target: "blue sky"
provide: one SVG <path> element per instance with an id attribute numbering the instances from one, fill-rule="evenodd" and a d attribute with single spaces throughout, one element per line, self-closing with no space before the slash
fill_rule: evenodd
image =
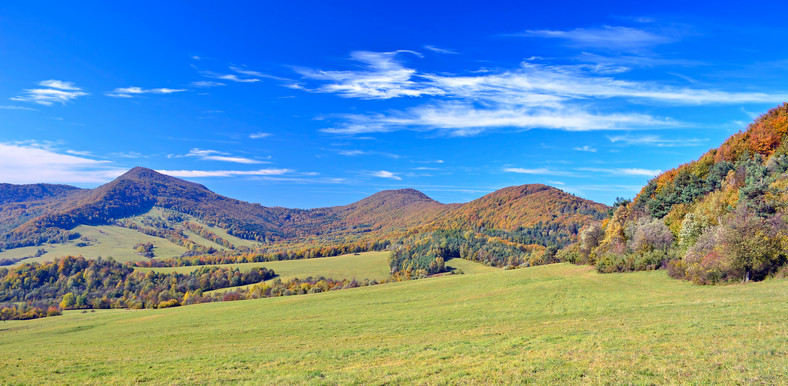
<path id="1" fill-rule="evenodd" d="M 305 208 L 346 204 L 385 189 L 413 187 L 442 202 L 466 202 L 503 187 L 542 182 L 589 199 L 611 204 L 616 196 L 631 197 L 656 173 L 695 159 L 770 108 L 788 100 L 788 29 L 783 19 L 788 6 L 774 2 L 723 3 L 657 2 L 653 4 L 566 2 L 554 6 L 529 2 L 290 2 L 254 4 L 250 2 L 136 2 L 125 5 L 83 2 L 76 4 L 30 1 L 0 3 L 0 182 L 21 183 L 50 182 L 94 188 L 134 166 L 144 166 L 204 184 L 220 194 L 265 205 Z"/>

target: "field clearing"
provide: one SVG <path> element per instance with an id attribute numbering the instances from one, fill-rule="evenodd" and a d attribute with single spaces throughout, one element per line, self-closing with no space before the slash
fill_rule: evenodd
<path id="1" fill-rule="evenodd" d="M 445 262 L 446 266 L 452 269 L 459 269 L 463 271 L 463 273 L 468 274 L 484 273 L 489 272 L 501 271 L 501 269 L 493 267 L 472 261 L 459 258 L 454 258 Z"/>
<path id="2" fill-rule="evenodd" d="M 21 261 L 15 265 L 33 262 L 53 261 L 56 257 L 71 256 L 82 256 L 86 258 L 113 257 L 116 261 L 123 262 L 147 260 L 138 254 L 134 248 L 137 243 L 151 242 L 157 247 L 153 250 L 157 258 L 179 257 L 187 250 L 165 239 L 147 235 L 128 228 L 102 225 L 96 226 L 80 225 L 73 230 L 89 238 L 92 245 L 81 247 L 75 245 L 82 240 L 77 239 L 65 244 L 47 244 L 40 246 L 17 248 L 0 252 L 0 259 L 33 256 L 40 247 L 48 251 L 41 256 Z"/>
<path id="3" fill-rule="evenodd" d="M 14 265 L 32 262 L 38 262 L 51 261 L 58 257 L 71 256 L 82 256 L 86 258 L 111 257 L 120 262 L 143 261 L 147 258 L 138 255 L 134 247 L 138 243 L 150 242 L 155 245 L 155 258 L 163 259 L 181 256 L 187 249 L 177 245 L 166 239 L 148 235 L 128 228 L 106 225 L 96 226 L 80 225 L 73 230 L 90 239 L 90 245 L 81 247 L 75 246 L 82 240 L 76 239 L 64 244 L 46 244 L 41 246 L 25 247 L 0 251 L 0 259 L 10 259 L 36 255 L 37 250 L 43 247 L 47 252 L 41 256 L 21 261 Z M 196 223 L 225 239 L 235 246 L 246 246 L 252 248 L 260 245 L 258 243 L 232 236 L 222 229 L 217 227 L 212 227 L 188 215 L 179 214 L 190 222 Z M 151 228 L 143 223 L 143 219 L 147 218 L 156 219 L 163 219 L 169 211 L 165 209 L 154 207 L 149 212 L 127 218 L 141 227 Z M 220 251 L 228 249 L 191 231 L 185 232 L 191 240 L 207 247 L 213 247 Z M 175 228 L 176 223 L 169 223 Z"/>
<path id="4" fill-rule="evenodd" d="M 256 267 L 264 267 L 275 270 L 278 279 L 285 280 L 297 277 L 301 278 L 322 276 L 333 279 L 382 280 L 390 276 L 388 261 L 389 252 L 365 252 L 357 255 L 350 254 L 331 257 L 267 262 L 211 265 L 214 266 L 228 268 L 237 268 L 243 272 L 247 272 Z M 203 266 L 190 266 L 186 267 L 144 268 L 135 268 L 141 271 L 173 272 L 188 273 L 199 269 Z M 217 290 L 224 291 L 229 289 Z"/>
<path id="5" fill-rule="evenodd" d="M 30 383 L 85 383 L 92 384 L 150 382 L 159 384 L 221 382 L 280 383 L 529 383 L 784 383 L 788 377 L 788 279 L 741 285 L 703 287 L 667 278 L 664 271 L 601 275 L 586 267 L 558 264 L 531 268 L 466 275 L 454 275 L 317 294 L 140 311 L 68 312 L 60 317 L 0 323 L 0 379 Z"/>

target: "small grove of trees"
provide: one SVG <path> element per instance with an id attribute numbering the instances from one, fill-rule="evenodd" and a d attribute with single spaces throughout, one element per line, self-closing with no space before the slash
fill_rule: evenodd
<path id="1" fill-rule="evenodd" d="M 56 307 L 63 309 L 109 308 L 164 308 L 182 304 L 189 296 L 204 300 L 203 292 L 222 288 L 252 284 L 273 278 L 275 275 L 273 271 L 265 268 L 253 268 L 248 272 L 218 267 L 202 267 L 188 274 L 152 272 L 135 272 L 133 268 L 116 262 L 110 259 L 87 260 L 81 257 L 67 257 L 50 263 L 41 263 L 26 264 L 10 269 L 0 269 L 0 302 L 36 302 L 43 305 L 39 308 Z"/>
<path id="2" fill-rule="evenodd" d="M 143 243 L 137 243 L 134 248 L 136 250 L 137 254 L 148 258 L 151 258 L 155 257 L 154 252 L 153 254 L 154 245 L 150 242 L 147 242 Z"/>
<path id="3" fill-rule="evenodd" d="M 754 210 L 742 204 L 720 224 L 703 229 L 694 244 L 688 248 L 684 259 L 670 262 L 668 272 L 672 277 L 690 280 L 699 284 L 713 284 L 719 282 L 761 280 L 775 272 L 788 261 L 786 255 L 788 248 L 788 227 L 780 214 L 767 218 L 757 216 Z"/>
<path id="4" fill-rule="evenodd" d="M 506 237 L 488 236 L 488 233 L 500 234 L 482 229 L 478 233 L 470 230 L 452 229 L 442 229 L 430 232 L 414 234 L 408 237 L 396 241 L 392 246 L 393 251 L 389 261 L 391 273 L 399 278 L 417 278 L 439 273 L 446 271 L 445 261 L 455 257 L 478 262 L 491 266 L 511 268 L 522 266 L 538 265 L 551 262 L 556 248 L 549 248 L 552 253 L 549 257 L 545 252 L 548 248 L 542 246 L 530 244 L 526 245 L 510 241 Z"/>

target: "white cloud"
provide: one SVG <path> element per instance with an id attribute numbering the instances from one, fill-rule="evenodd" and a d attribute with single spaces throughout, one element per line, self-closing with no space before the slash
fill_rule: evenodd
<path id="1" fill-rule="evenodd" d="M 234 74 L 227 74 L 217 73 L 209 71 L 203 71 L 201 72 L 204 76 L 216 79 L 231 81 L 241 83 L 253 83 L 261 81 L 257 78 L 240 77 Z"/>
<path id="2" fill-rule="evenodd" d="M 0 110 L 19 110 L 34 111 L 38 111 L 38 110 L 33 108 L 21 106 L 7 105 L 0 105 Z"/>
<path id="3" fill-rule="evenodd" d="M 605 26 L 600 28 L 578 28 L 566 31 L 556 30 L 528 30 L 522 33 L 515 35 L 519 36 L 549 38 L 563 40 L 573 46 L 586 48 L 611 49 L 629 51 L 638 50 L 672 42 L 676 40 L 674 37 L 659 34 L 641 29 L 621 26 Z"/>
<path id="4" fill-rule="evenodd" d="M 353 53 L 352 58 L 362 64 L 362 70 L 338 71 L 298 70 L 306 79 L 322 83 L 316 88 L 298 85 L 300 89 L 314 92 L 335 93 L 343 97 L 365 99 L 383 99 L 424 96 L 435 97 L 432 101 L 413 108 L 381 114 L 354 114 L 336 116 L 341 119 L 334 127 L 324 128 L 324 132 L 340 134 L 354 134 L 408 130 L 438 130 L 454 136 L 476 135 L 495 128 L 514 128 L 520 130 L 539 128 L 573 131 L 647 129 L 674 127 L 682 124 L 669 119 L 642 113 L 612 111 L 618 107 L 615 103 L 651 103 L 681 105 L 735 104 L 746 103 L 775 103 L 788 99 L 788 94 L 773 94 L 762 92 L 736 92 L 664 85 L 656 82 L 623 80 L 610 76 L 615 72 L 608 68 L 603 71 L 597 66 L 579 65 L 548 65 L 525 62 L 515 69 L 500 71 L 488 71 L 472 75 L 418 74 L 415 69 L 405 67 L 398 59 L 399 51 L 378 53 L 361 51 Z"/>
<path id="5" fill-rule="evenodd" d="M 277 176 L 287 174 L 294 171 L 290 169 L 278 169 L 270 168 L 268 169 L 263 169 L 247 171 L 233 170 L 217 170 L 213 171 L 203 170 L 156 170 L 160 173 L 176 177 L 223 177 L 246 176 Z"/>
<path id="6" fill-rule="evenodd" d="M 448 54 L 453 55 L 458 54 L 458 52 L 450 49 L 442 48 L 431 45 L 424 45 L 424 48 L 430 51 L 441 54 Z"/>
<path id="7" fill-rule="evenodd" d="M 220 82 L 210 81 L 194 81 L 196 82 L 191 82 L 190 85 L 194 87 L 205 88 L 221 86 L 224 86 L 225 84 Z"/>
<path id="8" fill-rule="evenodd" d="M 355 134 L 381 132 L 388 132 L 406 129 L 413 130 L 437 130 L 452 136 L 473 136 L 494 128 L 502 128 L 506 127 L 524 130 L 538 128 L 574 131 L 617 130 L 640 127 L 647 128 L 676 126 L 675 122 L 664 120 L 641 114 L 618 114 L 598 115 L 579 110 L 562 110 L 519 108 L 480 109 L 468 104 L 451 103 L 445 102 L 431 106 L 415 108 L 395 115 L 345 115 L 345 121 L 340 126 L 320 130 L 327 133 L 344 134 Z"/>
<path id="9" fill-rule="evenodd" d="M 253 164 L 268 163 L 265 161 L 243 157 L 232 156 L 228 153 L 215 150 L 205 150 L 197 148 L 194 148 L 187 154 L 182 157 L 196 157 L 201 160 L 215 161 L 236 163 L 243 164 Z"/>
<path id="10" fill-rule="evenodd" d="M 24 90 L 24 95 L 9 98 L 12 100 L 26 102 L 30 102 L 48 106 L 58 103 L 64 104 L 79 97 L 89 95 L 81 89 L 75 86 L 72 82 L 68 82 L 56 80 L 47 80 L 39 82 L 39 85 L 49 88 L 29 89 Z"/>
<path id="11" fill-rule="evenodd" d="M 272 136 L 272 133 L 261 132 L 257 132 L 249 135 L 249 138 L 252 139 L 261 139 L 266 138 Z"/>
<path id="12" fill-rule="evenodd" d="M 572 148 L 574 149 L 572 150 L 578 151 L 589 152 L 593 152 L 593 153 L 597 152 L 597 149 L 589 146 L 588 145 L 584 145 L 586 146 Z"/>
<path id="13" fill-rule="evenodd" d="M 9 144 L 0 143 L 0 182 L 20 184 L 39 183 L 102 183 L 107 182 L 127 171 L 113 166 L 106 161 L 101 161 L 73 155 L 62 154 L 45 147 L 31 145 Z"/>
<path id="14" fill-rule="evenodd" d="M 414 79 L 415 70 L 404 67 L 396 58 L 398 54 L 406 53 L 421 56 L 418 52 L 403 50 L 389 52 L 356 51 L 351 53 L 351 59 L 362 64 L 362 70 L 354 71 L 328 71 L 308 69 L 296 69 L 305 78 L 313 80 L 324 81 L 324 85 L 311 91 L 325 93 L 336 93 L 343 97 L 367 99 L 387 99 L 406 96 L 415 97 L 426 95 L 440 95 L 445 93 L 440 89 Z M 291 88 L 304 88 L 300 85 L 290 85 Z"/>
<path id="15" fill-rule="evenodd" d="M 609 174 L 617 176 L 634 176 L 653 177 L 661 173 L 663 171 L 659 170 L 636 168 L 614 168 L 610 169 L 602 168 L 579 168 L 575 170 L 584 171 L 597 172 Z"/>
<path id="16" fill-rule="evenodd" d="M 117 157 L 134 159 L 141 158 L 147 158 L 149 157 L 139 152 L 135 152 L 131 151 L 133 152 L 120 152 L 110 153 L 110 156 L 114 156 Z"/>
<path id="17" fill-rule="evenodd" d="M 519 168 L 509 167 L 503 169 L 504 172 L 521 174 L 536 175 L 549 175 L 556 176 L 577 177 L 577 174 L 569 171 L 559 170 L 554 170 L 546 168 Z"/>
<path id="18" fill-rule="evenodd" d="M 292 81 L 288 79 L 268 74 L 264 73 L 258 71 L 250 70 L 244 67 L 234 66 L 229 66 L 230 70 L 242 75 L 249 77 L 258 78 L 265 78 L 283 81 Z"/>
<path id="19" fill-rule="evenodd" d="M 158 88 L 150 89 L 145 89 L 138 87 L 128 87 L 126 88 L 117 88 L 111 92 L 107 93 L 106 95 L 111 97 L 126 98 L 130 98 L 136 95 L 147 94 L 167 94 L 188 91 L 184 89 Z"/>
<path id="20" fill-rule="evenodd" d="M 73 82 L 68 82 L 57 80 L 47 80 L 39 82 L 39 85 L 45 87 L 60 89 L 62 90 L 77 91 L 82 90 L 75 86 Z"/>
<path id="21" fill-rule="evenodd" d="M 342 150 L 344 151 L 339 151 L 338 154 L 345 156 L 354 156 L 367 154 L 369 153 L 361 150 Z"/>
<path id="22" fill-rule="evenodd" d="M 397 180 L 401 180 L 402 178 L 396 175 L 398 173 L 395 173 L 383 170 L 378 171 L 370 172 L 369 175 L 372 176 L 381 178 L 385 178 Z"/>
<path id="23" fill-rule="evenodd" d="M 89 151 L 82 151 L 72 150 L 71 149 L 64 151 L 67 153 L 73 155 L 88 157 L 95 156 Z"/>
<path id="24" fill-rule="evenodd" d="M 372 155 L 376 155 L 383 156 L 395 159 L 399 159 L 400 157 L 399 155 L 390 153 L 375 151 L 367 151 L 355 149 L 349 150 L 341 150 L 337 151 L 338 154 L 344 156 L 349 156 Z"/>
<path id="25" fill-rule="evenodd" d="M 660 147 L 688 147 L 699 146 L 708 140 L 705 139 L 690 138 L 686 139 L 666 139 L 656 135 L 644 135 L 640 136 L 624 135 L 619 135 L 617 136 L 608 136 L 607 138 L 613 143 L 620 143 L 626 145 L 642 145 Z"/>

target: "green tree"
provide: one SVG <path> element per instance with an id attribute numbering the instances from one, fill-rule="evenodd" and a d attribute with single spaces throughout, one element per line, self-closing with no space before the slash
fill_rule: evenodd
<path id="1" fill-rule="evenodd" d="M 74 294 L 70 292 L 67 292 L 63 297 L 61 302 L 60 303 L 60 308 L 63 309 L 69 309 L 74 307 L 76 303 L 76 298 Z"/>

